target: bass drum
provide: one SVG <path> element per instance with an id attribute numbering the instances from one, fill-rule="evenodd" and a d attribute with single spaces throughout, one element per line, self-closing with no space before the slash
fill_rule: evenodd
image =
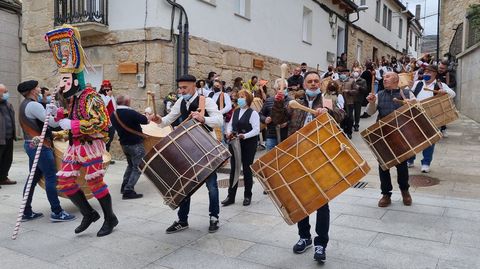
<path id="1" fill-rule="evenodd" d="M 66 150 L 68 146 L 68 141 L 54 141 L 54 149 L 55 161 L 57 170 L 61 169 L 63 155 Z M 85 176 L 86 172 L 84 167 L 80 171 L 80 177 L 78 177 L 76 181 L 79 186 L 84 193 L 87 199 L 94 197 L 90 190 L 85 180 Z M 106 151 L 103 156 L 103 166 L 106 171 L 111 161 L 111 155 Z M 38 183 L 45 190 L 45 180 L 43 176 Z M 58 192 L 59 196 L 65 198 L 69 198 L 62 193 Z"/>
<path id="2" fill-rule="evenodd" d="M 148 123 L 150 124 L 145 125 L 141 125 L 142 128 L 142 132 L 148 136 L 149 137 L 145 138 L 143 143 L 145 148 L 145 152 L 149 152 L 161 139 L 165 137 L 173 131 L 172 127 L 170 126 L 165 127 L 161 128 L 155 123 L 153 122 Z"/>

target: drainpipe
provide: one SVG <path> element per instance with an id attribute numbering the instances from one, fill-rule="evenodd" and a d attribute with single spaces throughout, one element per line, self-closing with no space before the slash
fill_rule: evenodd
<path id="1" fill-rule="evenodd" d="M 189 64 L 189 31 L 188 18 L 187 20 L 186 18 L 186 22 L 184 25 L 184 36 L 183 38 L 184 44 L 183 48 L 184 52 L 183 58 L 184 57 L 183 69 L 183 73 L 186 74 L 188 74 Z M 187 16 L 185 12 L 185 17 L 187 18 Z"/>
<path id="2" fill-rule="evenodd" d="M 183 31 L 182 27 L 183 17 L 183 13 L 180 13 L 179 25 L 178 26 L 179 34 L 177 38 L 177 51 L 176 60 L 177 58 L 176 67 L 176 78 L 178 79 L 181 75 L 182 69 L 181 71 L 182 59 L 182 45 Z"/>
<path id="3" fill-rule="evenodd" d="M 181 66 L 182 62 L 181 56 L 182 52 L 182 43 L 183 45 L 183 54 L 184 59 L 183 64 L 183 74 L 188 74 L 188 64 L 189 42 L 189 22 L 187 14 L 183 6 L 177 3 L 176 4 L 176 0 L 165 0 L 172 6 L 180 9 L 181 13 L 180 12 L 179 34 L 179 38 L 177 41 L 177 78 L 182 70 Z M 183 26 L 183 32 L 181 28 L 182 22 L 182 16 L 185 15 L 185 23 Z"/>

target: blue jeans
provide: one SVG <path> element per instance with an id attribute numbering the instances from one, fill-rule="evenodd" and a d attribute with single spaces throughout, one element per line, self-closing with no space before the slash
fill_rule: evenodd
<path id="1" fill-rule="evenodd" d="M 266 150 L 269 151 L 275 147 L 275 146 L 279 144 L 278 143 L 276 138 L 267 138 L 266 141 Z"/>
<path id="2" fill-rule="evenodd" d="M 57 214 L 62 211 L 60 204 L 56 187 L 57 183 L 57 179 L 56 175 L 57 171 L 54 156 L 53 150 L 44 146 L 41 151 L 40 157 L 38 161 L 36 171 L 32 183 L 29 195 L 26 204 L 24 212 L 25 215 L 32 215 L 32 209 L 31 204 L 35 187 L 38 182 L 43 175 L 45 179 L 45 188 L 47 196 L 49 202 L 51 207 L 51 211 Z M 36 145 L 32 148 L 29 141 L 24 143 L 24 148 L 29 158 L 29 167 L 31 171 L 32 166 L 36 152 Z M 28 179 L 24 187 L 24 193 L 26 188 L 28 181 Z"/>
<path id="3" fill-rule="evenodd" d="M 218 218 L 220 209 L 219 208 L 219 195 L 217 179 L 217 174 L 218 173 L 214 172 L 206 179 L 206 183 L 205 183 L 209 193 L 209 212 L 210 212 L 209 216 Z M 179 221 L 182 222 L 188 222 L 188 216 L 190 208 L 190 197 L 191 196 L 187 197 L 181 202 L 178 213 Z"/>
<path id="4" fill-rule="evenodd" d="M 421 160 L 421 164 L 424 165 L 430 165 L 433 159 L 433 155 L 435 146 L 435 144 L 431 146 L 422 151 L 423 159 Z M 416 156 L 414 156 L 408 160 L 409 163 L 413 163 L 416 158 Z"/>
<path id="5" fill-rule="evenodd" d="M 134 187 L 138 180 L 141 175 L 141 172 L 138 167 L 142 159 L 145 155 L 145 149 L 143 143 L 132 145 L 122 145 L 123 152 L 126 156 L 128 164 L 124 174 L 123 179 L 122 186 L 124 186 L 124 191 L 134 191 Z"/>

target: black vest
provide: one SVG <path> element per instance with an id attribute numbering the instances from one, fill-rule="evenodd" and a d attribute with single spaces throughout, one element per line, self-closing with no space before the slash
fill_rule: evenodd
<path id="1" fill-rule="evenodd" d="M 241 134 L 239 133 L 244 134 L 249 132 L 253 129 L 252 126 L 249 121 L 253 112 L 252 108 L 248 108 L 244 113 L 241 118 L 239 118 L 240 110 L 241 109 L 236 109 L 233 114 L 232 121 L 232 130 L 234 133 Z"/>
<path id="2" fill-rule="evenodd" d="M 180 108 L 181 115 L 181 119 L 180 122 L 181 122 L 188 118 L 191 112 L 196 111 L 198 110 L 199 104 L 199 95 L 197 95 L 197 96 L 190 104 L 188 110 L 186 106 L 186 102 L 183 98 L 182 100 Z M 207 125 L 205 125 L 209 131 L 212 131 L 213 129 Z M 207 117 L 209 116 L 205 108 L 205 112 L 204 116 Z"/>
<path id="3" fill-rule="evenodd" d="M 27 98 L 22 101 L 22 102 L 19 109 L 19 119 L 20 123 L 27 125 L 27 127 L 40 135 L 42 131 L 44 122 L 41 121 L 37 119 L 31 119 L 26 116 L 25 112 L 27 105 L 31 102 L 35 102 L 34 100 Z M 47 131 L 45 135 L 45 139 L 51 141 L 52 139 L 52 134 L 51 129 L 47 126 Z M 32 134 L 27 133 L 24 129 L 23 132 L 25 141 L 26 140 L 32 140 Z"/>
<path id="4" fill-rule="evenodd" d="M 414 94 L 416 98 L 417 96 L 423 88 L 424 87 L 424 83 L 425 82 L 421 81 L 419 82 L 418 82 L 413 92 L 413 94 Z M 439 86 L 438 83 L 435 83 L 434 86 L 434 90 L 439 90 Z"/>
<path id="5" fill-rule="evenodd" d="M 218 108 L 220 111 L 220 96 L 219 96 L 216 102 Z M 213 100 L 213 95 L 214 97 L 215 92 L 212 92 L 207 96 Z M 223 102 L 223 107 L 225 107 L 225 96 Z M 224 92 L 223 94 L 225 94 Z"/>

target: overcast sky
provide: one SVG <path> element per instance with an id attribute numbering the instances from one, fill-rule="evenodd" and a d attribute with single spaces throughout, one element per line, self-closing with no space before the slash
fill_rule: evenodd
<path id="1" fill-rule="evenodd" d="M 421 24 L 424 29 L 424 35 L 437 35 L 437 20 L 438 0 L 401 0 L 406 6 L 408 2 L 408 8 L 414 15 L 415 13 L 416 5 L 419 4 L 421 5 L 421 21 L 420 19 Z"/>

